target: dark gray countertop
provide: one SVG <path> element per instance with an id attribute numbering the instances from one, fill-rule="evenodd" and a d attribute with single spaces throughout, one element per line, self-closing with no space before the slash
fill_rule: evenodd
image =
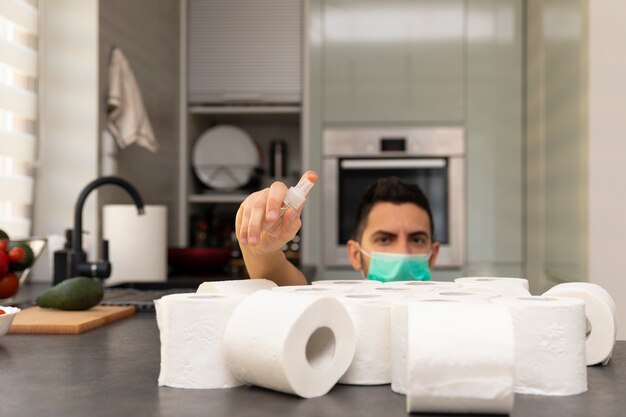
<path id="1" fill-rule="evenodd" d="M 157 386 L 160 360 L 159 334 L 153 313 L 138 313 L 131 317 L 79 335 L 6 335 L 0 339 L 0 417 L 23 416 L 68 416 L 222 416 L 227 417 L 250 416 L 258 417 L 284 415 L 299 416 L 405 416 L 405 397 L 391 391 L 389 385 L 368 387 L 337 385 L 328 395 L 308 400 L 255 387 L 243 387 L 221 390 L 186 390 Z M 626 342 L 618 342 L 612 360 L 607 367 L 588 367 L 588 393 L 567 397 L 551 397 L 524 395 L 516 395 L 513 416 L 553 417 L 566 416 L 626 416 Z"/>

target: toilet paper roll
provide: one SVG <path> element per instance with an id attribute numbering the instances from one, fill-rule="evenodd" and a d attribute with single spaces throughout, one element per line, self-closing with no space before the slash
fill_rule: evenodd
<path id="1" fill-rule="evenodd" d="M 513 326 L 510 314 L 505 306 L 485 303 L 417 302 L 408 305 L 407 384 L 406 404 L 408 412 L 457 413 L 488 413 L 509 414 L 513 406 L 514 357 Z"/>
<path id="2" fill-rule="evenodd" d="M 390 297 L 399 298 L 410 296 L 416 292 L 409 287 L 398 287 L 380 286 L 375 287 L 368 287 L 363 289 L 359 292 L 381 295 L 388 298 Z M 419 291 L 423 293 L 427 291 Z"/>
<path id="3" fill-rule="evenodd" d="M 165 281 L 167 277 L 167 207 L 157 205 L 144 205 L 145 214 L 141 215 L 137 214 L 137 208 L 133 205 L 105 205 L 103 209 L 103 238 L 109 241 L 109 258 L 112 268 L 111 276 L 105 281 L 107 285 L 128 281 L 141 281 L 154 282 Z"/>
<path id="4" fill-rule="evenodd" d="M 349 315 L 340 302 L 332 298 L 263 290 L 248 296 L 233 312 L 224 334 L 224 352 L 229 368 L 237 378 L 246 383 L 308 398 L 324 395 L 331 389 L 348 368 L 354 355 L 356 342 L 354 327 Z"/>
<path id="5" fill-rule="evenodd" d="M 252 294 L 257 291 L 265 289 L 271 289 L 278 286 L 273 281 L 262 279 L 243 279 L 239 280 L 213 281 L 204 282 L 197 288 L 197 293 L 234 293 L 248 295 Z"/>
<path id="6" fill-rule="evenodd" d="M 445 297 L 434 294 L 430 294 L 426 293 L 418 294 L 413 293 L 411 296 L 393 300 L 391 304 L 390 314 L 391 320 L 391 387 L 392 391 L 401 394 L 406 394 L 407 356 L 407 305 L 412 302 L 470 302 L 487 303 L 490 301 L 482 298 L 456 297 Z"/>
<path id="7" fill-rule="evenodd" d="M 390 315 L 391 299 L 380 294 L 364 293 L 347 293 L 337 298 L 347 310 L 354 326 L 356 337 L 356 347 L 353 360 L 344 375 L 339 379 L 339 383 L 357 385 L 374 385 L 387 384 L 391 382 L 390 329 Z"/>
<path id="8" fill-rule="evenodd" d="M 587 378 L 585 354 L 585 325 L 584 302 L 576 298 L 532 296 L 530 297 L 504 297 L 494 302 L 509 306 L 514 323 L 515 339 L 515 392 L 523 394 L 554 395 L 573 395 L 587 391 Z"/>
<path id="9" fill-rule="evenodd" d="M 431 290 L 442 290 L 456 288 L 460 287 L 459 283 L 454 282 L 444 281 L 419 281 L 414 280 L 410 281 L 398 281 L 386 282 L 381 285 L 391 287 L 408 287 L 414 290 L 418 290 L 419 291 L 428 289 Z"/>
<path id="10" fill-rule="evenodd" d="M 604 365 L 608 364 L 611 357 L 617 334 L 618 320 L 616 306 L 609 293 L 600 286 L 596 284 L 579 282 L 580 283 L 567 283 L 556 285 L 545 293 L 544 296 L 564 296 L 577 298 L 583 300 L 585 304 L 585 311 L 587 328 L 586 329 L 587 336 L 586 341 L 586 361 L 587 365 L 595 365 L 600 363 Z"/>
<path id="11" fill-rule="evenodd" d="M 492 300 L 503 296 L 496 290 L 490 288 L 478 287 L 462 287 L 449 290 L 441 290 L 435 291 L 432 293 L 443 298 L 458 299 L 456 298 L 462 299 L 466 298 L 471 299 L 479 299 Z"/>
<path id="12" fill-rule="evenodd" d="M 241 385 L 228 368 L 223 355 L 222 336 L 227 322 L 234 308 L 246 297 L 238 294 L 204 294 L 190 293 L 168 295 L 155 302 L 161 345 L 161 363 L 158 384 L 162 386 L 193 389 L 227 388 Z"/>
<path id="13" fill-rule="evenodd" d="M 455 282 L 461 284 L 463 288 L 472 287 L 482 287 L 494 289 L 504 296 L 522 297 L 531 295 L 528 289 L 528 280 L 521 278 L 493 277 L 463 277 L 455 280 Z"/>
<path id="14" fill-rule="evenodd" d="M 381 284 L 379 281 L 362 279 L 360 280 L 321 280 L 313 281 L 311 285 L 319 286 L 332 287 L 342 287 L 347 288 L 353 290 L 360 290 L 365 286 L 378 286 Z"/>
<path id="15" fill-rule="evenodd" d="M 352 292 L 352 287 L 341 286 L 329 287 L 317 285 L 316 286 L 310 285 L 295 285 L 293 286 L 283 286 L 277 287 L 270 289 L 273 291 L 296 294 L 299 295 L 328 296 L 332 297 L 347 293 Z"/>

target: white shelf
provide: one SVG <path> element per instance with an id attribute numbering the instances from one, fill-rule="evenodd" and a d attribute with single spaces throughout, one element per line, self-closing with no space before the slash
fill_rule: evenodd
<path id="1" fill-rule="evenodd" d="M 245 106 L 241 105 L 237 106 L 209 106 L 193 105 L 188 108 L 190 114 L 296 114 L 300 113 L 301 109 L 300 105 L 265 106 Z"/>
<path id="2" fill-rule="evenodd" d="M 189 195 L 188 200 L 191 203 L 240 203 L 250 194 L 236 193 L 224 193 L 214 192 L 216 193 L 197 194 L 193 194 Z"/>

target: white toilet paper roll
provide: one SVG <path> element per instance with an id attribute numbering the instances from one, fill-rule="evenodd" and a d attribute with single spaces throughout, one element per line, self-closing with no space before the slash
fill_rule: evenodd
<path id="1" fill-rule="evenodd" d="M 394 287 L 408 287 L 414 290 L 423 290 L 427 289 L 432 290 L 442 290 L 456 288 L 461 286 L 457 282 L 442 281 L 420 281 L 412 280 L 410 281 L 395 281 L 387 282 L 382 284 L 383 286 Z"/>
<path id="2" fill-rule="evenodd" d="M 226 388 L 242 385 L 228 369 L 223 355 L 222 336 L 227 322 L 234 309 L 245 297 L 237 294 L 204 294 L 191 293 L 187 294 L 176 294 L 163 297 L 155 303 L 161 343 L 161 363 L 158 385 L 180 388 L 199 389 Z"/>
<path id="3" fill-rule="evenodd" d="M 319 286 L 332 287 L 342 287 L 347 288 L 353 290 L 361 290 L 363 286 L 378 286 L 381 284 L 379 281 L 362 279 L 360 280 L 317 280 L 312 282 L 312 285 Z"/>
<path id="4" fill-rule="evenodd" d="M 502 282 L 507 282 L 511 284 L 516 284 L 522 287 L 528 291 L 529 289 L 529 285 L 528 280 L 524 278 L 514 277 L 499 277 L 482 276 L 478 277 L 463 277 L 455 279 L 455 282 L 463 285 L 475 283 L 481 284 L 484 283 L 487 285 L 495 281 Z"/>
<path id="5" fill-rule="evenodd" d="M 230 319 L 224 334 L 224 352 L 229 367 L 236 377 L 246 383 L 308 398 L 324 395 L 330 390 L 349 367 L 355 351 L 355 330 L 349 315 L 340 302 L 334 298 L 302 295 L 266 290 L 249 295 L 236 309 Z"/>
<path id="6" fill-rule="evenodd" d="M 441 290 L 435 291 L 432 293 L 443 298 L 458 299 L 462 299 L 466 298 L 473 299 L 479 299 L 492 300 L 503 296 L 495 290 L 490 288 L 478 287 L 462 287 L 449 290 Z"/>
<path id="7" fill-rule="evenodd" d="M 425 293 L 417 294 L 411 296 L 393 300 L 391 304 L 391 373 L 391 390 L 400 394 L 406 394 L 407 356 L 407 305 L 412 302 L 470 302 L 487 303 L 490 301 L 482 298 L 456 297 L 445 297 L 434 294 Z"/>
<path id="8" fill-rule="evenodd" d="M 167 210 L 166 206 L 148 205 L 144 207 L 145 212 L 142 216 L 137 213 L 137 208 L 133 205 L 105 205 L 103 209 L 103 238 L 109 241 L 109 257 L 112 267 L 112 274 L 106 281 L 106 285 L 127 281 L 143 281 L 154 282 L 165 281 L 167 277 Z"/>
<path id="9" fill-rule="evenodd" d="M 607 365 L 611 357 L 617 334 L 618 320 L 616 306 L 613 300 L 607 291 L 597 284 L 580 282 L 578 283 L 567 283 L 556 285 L 545 293 L 544 296 L 564 296 L 578 298 L 585 302 L 585 309 L 587 329 L 586 348 L 586 361 L 587 365 L 595 365 L 600 363 Z"/>
<path id="10" fill-rule="evenodd" d="M 265 289 L 271 289 L 278 286 L 273 281 L 262 279 L 242 279 L 240 280 L 212 281 L 203 282 L 197 289 L 197 293 L 233 293 L 249 295 L 257 291 Z"/>
<path id="11" fill-rule="evenodd" d="M 515 392 L 523 394 L 552 395 L 573 395 L 587 391 L 587 377 L 585 355 L 585 325 L 584 302 L 576 298 L 532 296 L 530 297 L 505 297 L 494 300 L 509 307 L 514 322 L 515 338 Z"/>
<path id="12" fill-rule="evenodd" d="M 347 293 L 336 298 L 344 305 L 350 316 L 355 329 L 356 339 L 356 347 L 354 357 L 348 369 L 340 379 L 338 383 L 357 385 L 374 385 L 387 384 L 391 382 L 390 333 L 390 308 L 391 299 L 381 294 L 363 293 Z"/>
<path id="13" fill-rule="evenodd" d="M 513 326 L 510 314 L 505 306 L 485 303 L 417 302 L 408 305 L 407 390 L 407 412 L 466 413 L 488 413 L 507 414 L 512 411 L 514 396 L 513 391 L 514 369 Z"/>
<path id="14" fill-rule="evenodd" d="M 352 292 L 352 287 L 341 286 L 329 287 L 317 285 L 316 286 L 310 285 L 295 285 L 293 286 L 283 286 L 277 287 L 270 289 L 273 291 L 303 295 L 326 296 L 330 296 L 332 297 L 347 293 Z"/>
<path id="15" fill-rule="evenodd" d="M 370 287 L 365 288 L 357 292 L 369 293 L 374 294 L 381 295 L 385 297 L 394 297 L 394 298 L 410 296 L 416 292 L 409 287 L 391 287 L 382 285 L 384 286 Z M 421 294 L 427 291 L 420 291 Z"/>
<path id="16" fill-rule="evenodd" d="M 463 288 L 472 287 L 482 287 L 494 289 L 504 296 L 512 296 L 516 297 L 529 296 L 531 295 L 527 288 L 529 288 L 527 279 L 519 278 L 497 277 L 465 277 L 461 278 L 458 278 L 454 281 L 461 284 Z"/>

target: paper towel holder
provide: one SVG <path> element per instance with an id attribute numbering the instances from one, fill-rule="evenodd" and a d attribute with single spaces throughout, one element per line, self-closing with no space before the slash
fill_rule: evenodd
<path id="1" fill-rule="evenodd" d="M 59 251 L 55 252 L 54 261 L 54 270 L 53 281 L 55 284 L 71 277 L 82 276 L 88 276 L 96 278 L 104 279 L 110 276 L 111 272 L 111 264 L 108 259 L 108 242 L 103 239 L 102 246 L 102 255 L 103 259 L 95 262 L 88 262 L 86 253 L 82 247 L 82 212 L 85 201 L 91 191 L 103 185 L 110 184 L 119 186 L 129 194 L 135 203 L 139 216 L 145 213 L 143 200 L 137 189 L 127 181 L 119 177 L 111 176 L 105 176 L 92 181 L 84 187 L 80 193 L 75 206 L 74 221 L 74 228 L 72 232 L 71 250 Z"/>

